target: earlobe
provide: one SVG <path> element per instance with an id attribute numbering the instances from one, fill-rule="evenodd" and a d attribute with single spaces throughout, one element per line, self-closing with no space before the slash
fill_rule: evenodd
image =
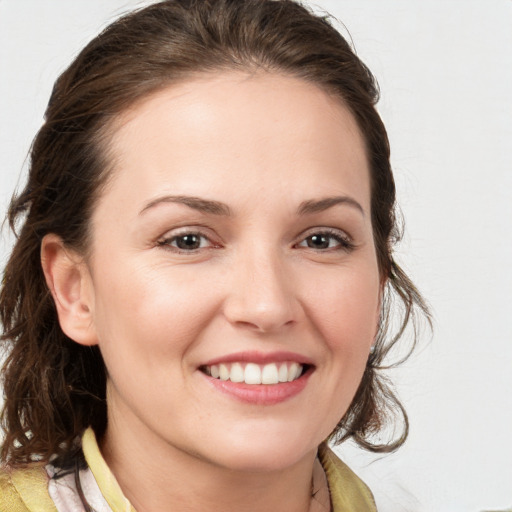
<path id="1" fill-rule="evenodd" d="M 97 345 L 97 340 L 93 320 L 93 298 L 91 277 L 87 266 L 81 257 L 75 252 L 65 247 L 63 241 L 56 234 L 48 234 L 43 239 L 41 246 L 41 262 L 47 285 L 53 297 L 62 331 L 70 338 L 81 345 Z"/>

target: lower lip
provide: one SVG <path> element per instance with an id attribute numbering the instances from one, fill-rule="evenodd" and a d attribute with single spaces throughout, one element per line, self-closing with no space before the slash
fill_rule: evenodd
<path id="1" fill-rule="evenodd" d="M 258 405 L 274 405 L 285 401 L 292 398 L 297 395 L 304 389 L 313 370 L 310 369 L 295 381 L 268 385 L 264 384 L 258 385 L 252 385 L 244 383 L 236 383 L 213 378 L 203 374 L 210 384 L 220 391 L 241 402 Z"/>

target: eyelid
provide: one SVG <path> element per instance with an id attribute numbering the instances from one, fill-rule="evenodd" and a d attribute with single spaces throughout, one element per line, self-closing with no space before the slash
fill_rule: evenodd
<path id="1" fill-rule="evenodd" d="M 310 237 L 314 235 L 327 235 L 339 240 L 340 246 L 335 248 L 319 249 L 309 248 L 321 252 L 326 252 L 340 250 L 348 251 L 354 249 L 356 246 L 351 236 L 345 231 L 339 228 L 323 227 L 313 227 L 302 233 L 299 242 L 294 245 L 298 246 L 304 242 Z"/>
<path id="2" fill-rule="evenodd" d="M 206 250 L 222 246 L 221 244 L 213 240 L 214 237 L 207 232 L 210 230 L 201 226 L 183 226 L 168 231 L 156 240 L 156 245 L 170 251 L 178 253 L 194 254 L 201 250 Z M 196 249 L 184 250 L 170 244 L 177 239 L 177 238 L 187 235 L 195 235 L 208 241 L 208 247 L 200 247 Z"/>
<path id="3" fill-rule="evenodd" d="M 212 230 L 203 226 L 180 226 L 170 230 L 156 240 L 155 245 L 176 253 L 196 254 L 197 252 L 221 247 L 222 243 L 215 241 L 216 236 L 212 236 L 209 232 Z M 304 247 L 319 252 L 325 252 L 348 251 L 353 250 L 356 246 L 351 236 L 344 230 L 337 228 L 320 226 L 310 228 L 301 234 L 294 247 Z M 195 249 L 184 250 L 170 244 L 180 237 L 186 235 L 194 235 L 206 240 L 208 243 L 208 247 L 199 247 Z M 312 235 L 322 235 L 331 237 L 339 241 L 339 245 L 335 247 L 321 248 L 316 248 L 300 246 Z"/>

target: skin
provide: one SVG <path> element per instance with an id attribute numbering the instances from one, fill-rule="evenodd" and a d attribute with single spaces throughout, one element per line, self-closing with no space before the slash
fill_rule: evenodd
<path id="1" fill-rule="evenodd" d="M 352 115 L 344 105 L 315 86 L 295 78 L 267 73 L 248 74 L 223 72 L 171 86 L 139 102 L 115 121 L 112 140 L 113 174 L 92 215 L 92 242 L 87 260 L 67 250 L 56 236 L 48 235 L 43 242 L 43 266 L 57 306 L 62 329 L 78 343 L 100 346 L 108 371 L 108 428 L 100 448 L 125 493 L 138 512 L 167 510 L 170 502 L 175 510 L 308 511 L 310 486 L 317 446 L 330 434 L 349 406 L 359 384 L 377 328 L 381 288 L 371 224 L 369 171 L 363 139 Z M 246 403 L 218 390 L 199 368 L 207 362 L 244 351 L 266 356 L 286 351 L 308 359 L 312 370 L 301 392 L 277 403 Z M 167 196 L 190 196 L 223 203 L 231 215 L 199 211 L 196 205 L 178 203 Z M 344 201 L 301 214 L 299 206 L 331 197 L 344 197 Z M 201 234 L 199 248 L 187 251 L 176 248 L 185 233 Z M 312 236 L 327 232 L 324 245 L 316 245 Z"/>

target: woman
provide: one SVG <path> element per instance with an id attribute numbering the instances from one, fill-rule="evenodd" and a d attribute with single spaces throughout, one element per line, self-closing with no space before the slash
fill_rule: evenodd
<path id="1" fill-rule="evenodd" d="M 387 354 L 414 315 L 414 307 L 427 311 L 413 285 L 392 259 L 392 246 L 398 235 L 394 216 L 395 196 L 386 132 L 376 111 L 377 87 L 371 74 L 332 25 L 291 0 L 172 0 L 154 4 L 118 20 L 90 43 L 57 81 L 41 128 L 32 147 L 30 176 L 24 191 L 12 201 L 8 216 L 12 227 L 19 223 L 19 236 L 6 268 L 0 306 L 9 354 L 4 369 L 5 406 L 1 510 L 236 510 L 317 511 L 376 510 L 370 491 L 326 446 L 325 441 L 353 439 L 368 450 L 383 451 L 399 448 L 408 433 L 405 412 L 377 372 Z M 392 295 L 403 302 L 405 317 L 398 336 L 385 335 Z M 396 439 L 379 443 L 376 438 L 397 410 L 403 413 L 404 430 Z"/>

